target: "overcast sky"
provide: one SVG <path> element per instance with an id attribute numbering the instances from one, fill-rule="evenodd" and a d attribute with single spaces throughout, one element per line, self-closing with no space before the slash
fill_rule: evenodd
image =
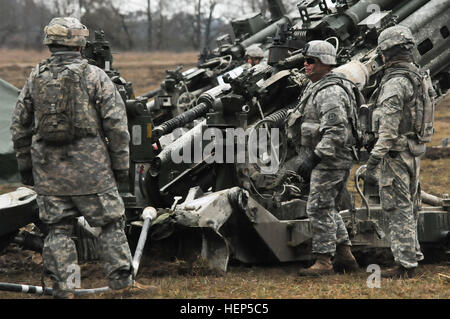
<path id="1" fill-rule="evenodd" d="M 215 9 L 215 14 L 213 15 L 217 18 L 227 12 L 226 16 L 232 15 L 237 18 L 240 14 L 249 13 L 251 9 L 243 7 L 245 3 L 241 0 L 219 0 L 219 2 Z M 128 0 L 126 1 L 120 1 L 120 9 L 126 12 L 136 11 L 141 10 L 145 11 L 147 8 L 147 0 Z M 158 4 L 156 0 L 152 0 L 152 11 L 154 11 Z M 284 0 L 283 3 L 289 2 L 295 4 L 300 2 L 300 0 Z M 331 7 L 335 7 L 331 2 L 331 0 L 326 0 L 328 5 Z M 185 8 L 189 11 L 193 10 L 194 2 L 190 8 Z M 232 3 L 232 5 L 226 4 L 227 3 Z M 174 3 L 170 1 L 172 4 Z"/>

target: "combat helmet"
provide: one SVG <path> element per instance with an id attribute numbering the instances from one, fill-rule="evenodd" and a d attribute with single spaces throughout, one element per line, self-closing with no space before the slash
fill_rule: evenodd
<path id="1" fill-rule="evenodd" d="M 248 47 L 245 52 L 245 55 L 250 57 L 253 58 L 257 58 L 261 59 L 264 58 L 264 51 L 259 47 L 255 45 L 251 45 L 253 46 Z"/>
<path id="2" fill-rule="evenodd" d="M 66 46 L 83 47 L 86 45 L 86 39 L 89 35 L 89 31 L 77 18 L 71 17 L 58 17 L 52 19 L 48 25 L 44 29 L 45 37 L 43 42 L 45 45 L 54 44 L 62 45 Z"/>
<path id="3" fill-rule="evenodd" d="M 319 40 L 315 40 L 307 43 L 303 50 L 303 56 L 314 57 L 320 60 L 323 64 L 330 65 L 337 65 L 336 54 L 336 50 L 334 46 L 330 43 L 326 41 Z"/>
<path id="4" fill-rule="evenodd" d="M 395 46 L 400 45 L 404 45 L 406 49 L 411 49 L 415 44 L 414 39 L 411 32 L 409 28 L 399 25 L 395 25 L 397 26 L 390 27 L 386 29 L 381 32 L 378 38 L 378 49 L 382 51 L 386 51 Z"/>

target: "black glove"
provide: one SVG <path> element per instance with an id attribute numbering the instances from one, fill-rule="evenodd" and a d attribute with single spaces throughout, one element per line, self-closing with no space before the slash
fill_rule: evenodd
<path id="1" fill-rule="evenodd" d="M 311 173 L 312 171 L 317 165 L 321 160 L 322 159 L 318 156 L 313 152 L 312 152 L 310 156 L 305 159 L 300 165 L 298 169 L 298 172 L 300 176 L 304 179 L 308 181 L 310 180 Z"/>
<path id="2" fill-rule="evenodd" d="M 377 171 L 377 167 L 381 159 L 371 155 L 368 160 L 366 165 L 367 165 L 365 174 L 364 175 L 364 181 L 367 183 L 372 184 L 376 184 L 378 183 L 378 179 L 376 175 Z"/>
<path id="3" fill-rule="evenodd" d="M 381 158 L 378 158 L 372 155 L 371 155 L 368 160 L 367 163 L 367 170 L 376 171 L 376 169 L 378 165 L 381 160 Z"/>
<path id="4" fill-rule="evenodd" d="M 28 186 L 34 186 L 34 180 L 32 172 L 32 169 L 28 169 L 28 170 L 19 171 L 19 172 L 21 179 L 21 183 Z"/>
<path id="5" fill-rule="evenodd" d="M 129 171 L 127 170 L 115 170 L 114 173 L 115 178 L 118 185 L 124 184 L 128 184 L 129 182 Z"/>

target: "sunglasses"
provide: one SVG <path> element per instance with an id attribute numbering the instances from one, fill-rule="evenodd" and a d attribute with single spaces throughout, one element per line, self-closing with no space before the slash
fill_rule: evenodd
<path id="1" fill-rule="evenodd" d="M 317 59 L 310 57 L 305 57 L 305 62 L 311 65 L 311 64 L 315 64 L 317 61 Z"/>

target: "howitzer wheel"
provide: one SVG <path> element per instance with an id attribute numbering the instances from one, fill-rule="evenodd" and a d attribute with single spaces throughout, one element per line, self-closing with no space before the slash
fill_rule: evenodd
<path id="1" fill-rule="evenodd" d="M 275 175 L 272 184 L 265 185 L 264 189 L 274 189 L 280 184 L 284 177 L 284 174 L 279 172 L 278 168 L 282 167 L 286 159 L 287 153 L 287 139 L 284 130 L 277 125 L 276 122 L 270 119 L 263 119 L 254 125 L 254 132 L 260 132 L 264 134 L 267 134 L 269 147 L 266 152 L 259 154 L 260 149 L 257 149 L 258 154 L 256 163 L 253 163 L 253 167 L 259 172 L 264 174 L 268 174 L 268 170 L 264 167 L 268 157 L 270 157 L 270 170 L 274 169 L 275 171 L 271 173 Z M 278 132 L 278 141 L 273 140 L 273 133 Z M 260 156 L 266 156 L 266 159 L 261 159 Z M 258 136 L 258 141 L 263 138 Z M 276 163 L 271 162 L 275 159 Z M 276 132 L 272 129 L 278 130 Z"/>
<path id="2" fill-rule="evenodd" d="M 11 233 L 1 236 L 0 237 L 0 253 L 2 253 L 5 248 L 12 242 L 14 238 L 17 234 L 20 231 L 18 230 Z"/>

